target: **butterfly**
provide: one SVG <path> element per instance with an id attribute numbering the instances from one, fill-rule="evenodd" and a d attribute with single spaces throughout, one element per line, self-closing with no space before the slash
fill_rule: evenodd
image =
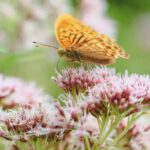
<path id="1" fill-rule="evenodd" d="M 58 49 L 58 55 L 63 56 L 72 61 L 85 62 L 95 63 L 103 65 L 106 65 L 114 63 L 116 58 L 121 57 L 126 59 L 129 57 L 128 55 L 116 42 L 106 35 L 98 33 L 95 30 L 88 26 L 84 24 L 79 20 L 68 14 L 61 14 L 57 19 L 55 25 L 55 30 L 56 38 L 61 47 L 61 48 Z"/>

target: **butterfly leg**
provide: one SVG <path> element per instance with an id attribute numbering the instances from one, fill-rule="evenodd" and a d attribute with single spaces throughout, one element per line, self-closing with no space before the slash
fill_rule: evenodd
<path id="1" fill-rule="evenodd" d="M 74 52 L 74 56 L 76 61 L 81 62 L 81 57 L 79 53 L 75 51 Z"/>
<path id="2" fill-rule="evenodd" d="M 91 63 L 87 63 L 87 69 L 91 70 L 92 69 L 93 69 L 95 65 Z"/>
<path id="3" fill-rule="evenodd" d="M 93 64 L 85 62 L 81 62 L 81 66 L 87 70 L 92 70 L 94 66 Z"/>

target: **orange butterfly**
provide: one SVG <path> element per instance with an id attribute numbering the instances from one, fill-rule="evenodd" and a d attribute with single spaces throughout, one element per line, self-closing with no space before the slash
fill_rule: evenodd
<path id="1" fill-rule="evenodd" d="M 67 14 L 62 14 L 64 15 L 60 15 L 56 21 L 55 27 L 55 31 L 56 37 L 58 41 L 62 48 L 58 49 L 58 53 L 60 56 L 64 56 L 70 60 L 72 61 L 87 62 L 96 63 L 104 65 L 110 64 L 114 63 L 116 58 L 121 57 L 126 59 L 128 58 L 128 54 L 120 47 L 119 47 L 117 43 L 107 36 L 103 34 L 100 34 L 90 27 L 85 25 L 82 23 L 77 19 L 72 16 Z"/>

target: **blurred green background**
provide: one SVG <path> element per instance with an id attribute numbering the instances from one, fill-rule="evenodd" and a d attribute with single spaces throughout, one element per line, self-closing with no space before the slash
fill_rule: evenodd
<path id="1" fill-rule="evenodd" d="M 54 97 L 58 95 L 59 91 L 56 86 L 51 80 L 51 76 L 55 76 L 56 65 L 58 61 L 58 56 L 56 50 L 50 48 L 40 47 L 37 48 L 32 42 L 37 41 L 58 46 L 58 44 L 56 41 L 54 33 L 54 25 L 56 17 L 63 12 L 68 12 L 80 18 L 85 15 L 88 15 L 88 10 L 86 14 L 86 6 L 80 6 L 84 4 L 79 0 L 20 0 L 0 0 L 0 73 L 7 75 L 12 76 L 18 77 L 28 81 L 34 81 L 40 86 L 44 88 L 46 92 L 51 94 Z M 106 11 L 104 9 L 103 15 L 108 17 L 114 21 L 116 25 L 115 28 L 116 32 L 115 34 L 115 38 L 122 47 L 128 52 L 130 56 L 129 60 L 118 59 L 116 63 L 112 65 L 118 72 L 122 72 L 127 70 L 132 73 L 150 74 L 150 46 L 149 42 L 150 36 L 150 1 L 148 0 L 103 0 L 99 0 L 99 5 L 94 5 L 97 7 L 105 7 Z M 68 64 L 65 60 L 61 59 L 61 61 L 59 64 L 59 68 L 62 68 Z M 95 8 L 90 8 L 93 16 Z M 99 18 L 102 15 L 96 14 Z M 91 18 L 89 16 L 89 23 Z M 91 1 L 94 3 L 95 0 Z M 81 9 L 85 9 L 84 11 Z"/>

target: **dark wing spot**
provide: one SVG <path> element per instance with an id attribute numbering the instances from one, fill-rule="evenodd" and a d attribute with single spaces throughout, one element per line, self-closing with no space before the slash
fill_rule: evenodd
<path id="1" fill-rule="evenodd" d="M 76 41 L 74 41 L 74 44 L 78 44 L 80 41 L 84 36 L 84 34 L 80 34 L 79 37 L 76 37 Z"/>
<path id="2" fill-rule="evenodd" d="M 74 34 L 74 36 L 71 42 L 73 44 L 77 36 L 77 34 Z"/>

